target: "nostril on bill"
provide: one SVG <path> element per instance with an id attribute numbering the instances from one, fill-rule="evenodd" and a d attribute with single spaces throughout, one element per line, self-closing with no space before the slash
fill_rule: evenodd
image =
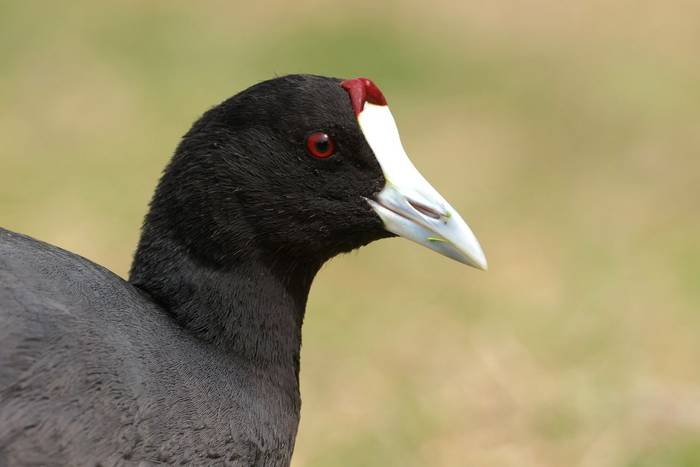
<path id="1" fill-rule="evenodd" d="M 417 211 L 426 216 L 437 220 L 443 217 L 447 217 L 447 213 L 440 212 L 431 207 L 425 205 L 416 201 L 407 198 L 408 203 Z"/>

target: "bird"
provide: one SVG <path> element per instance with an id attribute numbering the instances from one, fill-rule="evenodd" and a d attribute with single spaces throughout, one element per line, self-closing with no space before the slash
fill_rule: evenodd
<path id="1" fill-rule="evenodd" d="M 156 186 L 142 228 L 127 281 L 81 256 L 21 234 L 0 228 L 0 466 L 127 465 L 290 466 L 300 415 L 299 381 L 301 333 L 309 289 L 319 269 L 328 259 L 385 237 L 403 237 L 467 265 L 486 270 L 488 263 L 475 235 L 457 211 L 420 174 L 406 154 L 386 98 L 377 85 L 368 78 L 343 79 L 303 74 L 282 76 L 259 82 L 204 112 L 182 138 Z"/>

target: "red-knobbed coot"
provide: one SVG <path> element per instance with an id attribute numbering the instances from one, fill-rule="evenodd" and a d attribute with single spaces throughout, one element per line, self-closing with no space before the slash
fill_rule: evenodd
<path id="1" fill-rule="evenodd" d="M 286 466 L 290 464 L 300 413 L 298 377 L 302 322 L 309 289 L 316 273 L 327 259 L 387 236 L 403 236 L 462 262 L 485 270 L 486 261 L 479 244 L 462 218 L 416 170 L 406 155 L 384 96 L 368 78 L 345 80 L 306 75 L 291 75 L 259 83 L 206 112 L 183 138 L 159 182 L 144 223 L 128 282 L 82 257 L 16 233 L 0 229 L 0 465 L 192 465 Z"/>

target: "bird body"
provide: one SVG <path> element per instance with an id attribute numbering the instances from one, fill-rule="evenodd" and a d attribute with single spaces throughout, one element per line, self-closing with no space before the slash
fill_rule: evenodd
<path id="1" fill-rule="evenodd" d="M 465 263 L 485 268 L 485 259 L 472 232 L 446 201 L 421 177 L 405 155 L 383 95 L 369 79 L 342 80 L 308 75 L 290 75 L 255 85 L 206 112 L 183 138 L 162 176 L 145 219 L 128 282 L 92 262 L 61 249 L 6 230 L 0 230 L 0 466 L 57 465 L 132 465 L 144 462 L 177 465 L 289 466 L 300 416 L 299 369 L 302 324 L 311 283 L 325 260 L 382 238 L 399 234 Z"/>
<path id="2" fill-rule="evenodd" d="M 236 353 L 222 351 L 218 346 L 193 336 L 142 291 L 102 267 L 69 252 L 5 230 L 0 230 L 0 297 L 2 308 L 0 368 L 0 465 L 122 465 L 135 460 L 174 465 L 208 465 L 273 466 L 289 464 L 297 428 L 300 404 L 296 372 L 284 364 L 261 366 Z"/>

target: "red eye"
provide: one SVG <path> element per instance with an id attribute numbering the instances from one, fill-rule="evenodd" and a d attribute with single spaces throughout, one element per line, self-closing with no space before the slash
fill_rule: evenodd
<path id="1" fill-rule="evenodd" d="M 335 149 L 333 141 L 328 134 L 321 132 L 316 132 L 310 135 L 309 135 L 306 141 L 307 150 L 314 158 L 324 159 L 333 155 Z"/>

